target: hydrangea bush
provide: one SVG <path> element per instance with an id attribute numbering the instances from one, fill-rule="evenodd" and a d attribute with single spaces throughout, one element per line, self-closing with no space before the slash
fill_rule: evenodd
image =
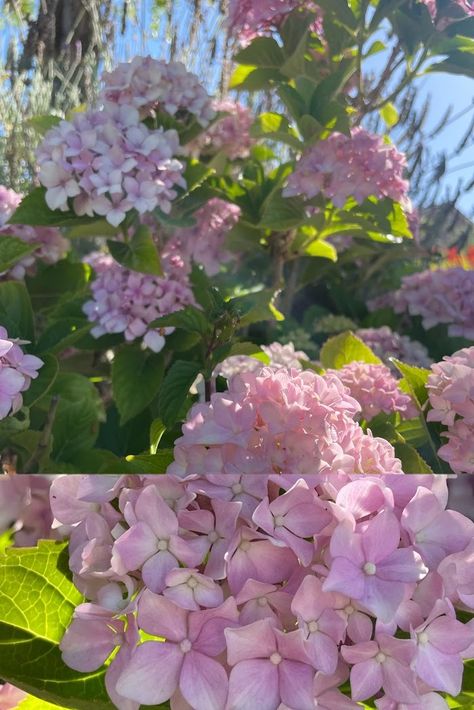
<path id="1" fill-rule="evenodd" d="M 140 55 L 102 75 L 96 100 L 63 116 L 38 116 L 37 183 L 23 198 L 5 186 L 0 188 L 0 453 L 5 476 L 0 479 L 0 639 L 0 707 L 140 710 L 144 706 L 189 710 L 284 710 L 372 708 L 383 710 L 425 710 L 472 706 L 473 608 L 473 523 L 447 506 L 446 475 L 474 473 L 473 282 L 467 259 L 453 262 L 423 248 L 423 215 L 411 201 L 405 157 L 388 136 L 398 121 L 396 100 L 422 72 L 473 73 L 472 4 L 452 1 L 274 2 L 230 2 L 227 29 L 234 52 L 228 85 L 217 98 L 183 64 Z M 380 54 L 380 75 L 368 71 L 373 54 Z"/>

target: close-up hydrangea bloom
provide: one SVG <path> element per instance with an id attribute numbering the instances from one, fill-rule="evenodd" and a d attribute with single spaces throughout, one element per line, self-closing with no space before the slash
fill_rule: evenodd
<path id="1" fill-rule="evenodd" d="M 355 335 L 361 339 L 364 343 L 370 347 L 373 352 L 389 366 L 391 365 L 389 358 L 393 357 L 407 363 L 421 367 L 429 367 L 432 361 L 425 346 L 421 343 L 413 340 L 406 336 L 400 334 L 387 326 L 383 326 L 376 328 L 365 328 L 356 330 Z"/>
<path id="2" fill-rule="evenodd" d="M 294 370 L 302 370 L 302 366 L 300 360 L 309 360 L 308 356 L 305 352 L 295 350 L 294 344 L 291 342 L 284 344 L 275 342 L 268 345 L 261 345 L 261 351 L 270 358 L 268 365 L 274 368 L 290 368 Z M 227 358 L 218 365 L 214 372 L 215 376 L 219 375 L 228 379 L 237 374 L 241 374 L 245 372 L 254 372 L 262 367 L 262 362 L 256 358 L 243 355 L 235 355 Z"/>
<path id="3" fill-rule="evenodd" d="M 388 197 L 398 202 L 403 202 L 407 198 L 408 183 L 403 176 L 405 165 L 405 156 L 393 146 L 384 142 L 382 136 L 372 134 L 360 127 L 352 130 L 350 137 L 337 132 L 330 135 L 328 139 L 317 143 L 302 156 L 289 178 L 287 186 L 284 190 L 284 195 L 289 196 L 302 195 L 309 199 L 321 194 L 332 201 L 336 207 L 342 208 L 350 196 L 360 203 L 370 196 L 381 198 Z"/>
<path id="4" fill-rule="evenodd" d="M 452 268 L 428 270 L 404 276 L 399 289 L 376 299 L 367 305 L 373 310 L 380 307 L 392 307 L 397 314 L 407 312 L 413 316 L 421 316 L 424 329 L 429 329 L 440 324 L 446 324 L 448 328 L 448 335 L 455 337 L 462 337 L 470 340 L 474 340 L 474 271 L 457 267 Z"/>
<path id="5" fill-rule="evenodd" d="M 0 535 L 13 527 L 13 540 L 16 547 L 29 547 L 35 545 L 39 539 L 57 538 L 60 532 L 52 529 L 53 517 L 50 504 L 49 494 L 51 481 L 45 476 L 27 475 L 0 475 Z M 0 708 L 2 708 L 2 698 L 0 685 Z"/>
<path id="6" fill-rule="evenodd" d="M 264 368 L 259 371 L 234 376 L 230 381 L 226 392 L 213 394 L 210 403 L 193 405 L 183 426 L 183 434 L 175 443 L 175 460 L 167 471 L 182 478 L 204 473 L 229 474 L 241 474 L 278 472 L 302 475 L 327 471 L 338 473 L 402 473 L 400 461 L 396 458 L 393 448 L 386 440 L 372 437 L 370 433 L 365 434 L 355 419 L 361 409 L 360 404 L 353 398 L 337 376 L 330 374 L 322 377 L 309 370 L 302 372 L 285 368 Z"/>
<path id="7" fill-rule="evenodd" d="M 12 236 L 20 239 L 29 244 L 34 246 L 34 251 L 21 259 L 2 276 L 15 279 L 23 279 L 26 274 L 31 275 L 35 273 L 37 260 L 47 264 L 53 264 L 60 260 L 67 252 L 70 246 L 69 241 L 63 237 L 58 229 L 51 227 L 35 227 L 27 225 L 10 225 L 6 224 L 21 201 L 22 195 L 0 185 L 0 236 Z"/>
<path id="8" fill-rule="evenodd" d="M 165 335 L 173 330 L 168 328 L 162 329 L 149 328 L 149 324 L 159 317 L 181 309 L 187 305 L 194 303 L 194 297 L 184 275 L 179 278 L 175 275 L 162 277 L 133 271 L 122 266 L 109 255 L 99 252 L 88 255 L 87 260 L 97 274 L 91 285 L 92 299 L 84 304 L 83 309 L 91 322 L 95 324 L 91 331 L 92 335 L 97 338 L 107 333 L 123 333 L 127 342 L 142 338 L 145 346 L 156 352 L 160 351 L 165 343 Z"/>
<path id="9" fill-rule="evenodd" d="M 410 396 L 400 390 L 397 381 L 388 367 L 382 364 L 370 364 L 362 362 L 353 362 L 337 370 L 328 370 L 327 373 L 337 376 L 348 389 L 351 395 L 361 406 L 361 417 L 368 421 L 381 413 L 399 412 L 404 420 L 416 417 L 418 413 L 415 405 Z"/>
<path id="10" fill-rule="evenodd" d="M 265 35 L 278 28 L 287 15 L 296 9 L 301 8 L 315 13 L 315 18 L 313 30 L 319 34 L 322 30 L 322 15 L 316 3 L 302 0 L 261 0 L 257 3 L 250 0 L 231 0 L 230 2 L 228 22 L 231 34 L 236 37 L 241 44 L 248 44 L 251 40 L 260 35 Z"/>
<path id="11" fill-rule="evenodd" d="M 231 160 L 242 159 L 248 157 L 251 149 L 256 140 L 249 134 L 254 118 L 250 109 L 239 102 L 226 99 L 219 101 L 214 101 L 212 105 L 216 112 L 222 112 L 228 114 L 214 122 L 201 134 L 187 146 L 191 153 L 198 155 L 214 155 L 221 152 Z"/>
<path id="12" fill-rule="evenodd" d="M 4 419 L 7 415 L 14 414 L 22 407 L 23 401 L 22 393 L 29 389 L 32 379 L 38 378 L 38 371 L 44 364 L 41 359 L 33 355 L 24 353 L 22 347 L 27 341 L 9 338 L 8 333 L 4 327 L 0 325 L 0 419 Z"/>
<path id="13" fill-rule="evenodd" d="M 447 431 L 441 433 L 449 440 L 438 451 L 438 455 L 444 460 L 448 462 L 455 473 L 474 473 L 474 440 L 472 436 L 474 424 L 474 346 L 456 352 L 451 356 L 445 356 L 442 361 L 432 365 L 427 387 L 431 407 L 427 414 L 427 421 L 439 422 L 447 427 Z"/>
<path id="14" fill-rule="evenodd" d="M 69 198 L 77 215 L 103 215 L 111 225 L 116 226 L 123 222 L 128 211 L 134 209 L 142 215 L 158 207 L 165 213 L 170 211 L 172 201 L 177 195 L 177 188 L 186 188 L 186 183 L 182 174 L 185 166 L 176 157 L 180 151 L 179 139 L 176 130 L 150 129 L 140 121 L 139 111 L 129 104 L 106 103 L 102 109 L 92 109 L 74 115 L 71 121 L 62 121 L 47 133 L 37 152 L 40 182 L 46 187 L 46 202 L 52 210 L 67 210 Z"/>
<path id="15" fill-rule="evenodd" d="M 241 212 L 238 206 L 217 198 L 213 198 L 193 214 L 196 224 L 191 227 L 175 229 L 171 238 L 165 245 L 165 258 L 169 255 L 176 254 L 184 263 L 187 269 L 190 270 L 192 261 L 202 265 L 206 273 L 212 277 L 220 271 L 221 265 L 230 262 L 235 256 L 225 248 L 225 241 L 228 234 L 238 221 Z"/>
<path id="16" fill-rule="evenodd" d="M 193 115 L 202 126 L 207 126 L 215 114 L 211 99 L 197 76 L 187 70 L 182 62 L 158 60 L 150 56 L 136 56 L 129 62 L 121 63 L 112 71 L 102 73 L 103 86 L 101 96 L 105 103 L 108 102 L 135 107 L 143 118 L 157 111 L 163 111 L 178 118 L 187 113 Z"/>
<path id="17" fill-rule="evenodd" d="M 446 477 L 402 476 L 313 475 L 304 477 L 270 474 L 219 476 L 207 474 L 183 480 L 171 476 L 58 476 L 51 485 L 50 498 L 56 528 L 69 537 L 70 565 L 74 582 L 88 600 L 78 606 L 60 645 L 64 662 L 77 671 L 92 673 L 106 662 L 106 687 L 114 706 L 121 710 L 139 710 L 139 706 L 169 702 L 172 710 L 250 710 L 257 705 L 268 710 L 323 707 L 332 710 L 356 710 L 358 701 L 377 695 L 377 708 L 441 708 L 445 702 L 439 692 L 460 693 L 464 659 L 474 642 L 474 628 L 456 618 L 456 607 L 474 609 L 474 596 L 467 593 L 474 523 L 453 510 L 446 510 L 447 486 Z M 350 678 L 350 696 L 341 691 Z"/>

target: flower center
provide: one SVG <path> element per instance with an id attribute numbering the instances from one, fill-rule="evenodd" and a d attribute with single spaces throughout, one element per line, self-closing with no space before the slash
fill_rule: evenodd
<path id="1" fill-rule="evenodd" d="M 370 562 L 366 562 L 363 568 L 363 572 L 364 571 L 366 575 L 372 576 L 376 574 L 376 566 L 374 563 Z"/>
<path id="2" fill-rule="evenodd" d="M 275 665 L 275 666 L 280 664 L 283 659 L 279 653 L 275 652 L 270 657 L 270 659 L 271 663 Z"/>
<path id="3" fill-rule="evenodd" d="M 219 537 L 218 533 L 214 530 L 215 531 L 211 531 L 208 535 L 208 539 L 211 543 L 215 543 L 219 538 Z"/>
<path id="4" fill-rule="evenodd" d="M 192 645 L 189 639 L 184 639 L 180 644 L 180 648 L 183 653 L 187 653 L 191 650 L 192 646 Z"/>
<path id="5" fill-rule="evenodd" d="M 318 623 L 314 620 L 308 623 L 308 629 L 310 633 L 314 633 L 318 631 L 319 629 Z"/>
<path id="6" fill-rule="evenodd" d="M 168 550 L 169 545 L 169 541 L 164 539 L 158 541 L 157 549 L 160 551 L 163 551 Z"/>
<path id="7" fill-rule="evenodd" d="M 194 589 L 198 586 L 198 582 L 194 577 L 190 577 L 188 581 L 187 582 L 187 586 L 192 589 Z"/>
<path id="8" fill-rule="evenodd" d="M 375 656 L 375 660 L 379 663 L 381 664 L 381 663 L 385 662 L 386 658 L 386 656 L 384 653 L 380 652 Z"/>
<path id="9" fill-rule="evenodd" d="M 284 516 L 280 515 L 274 517 L 274 523 L 275 527 L 280 527 L 284 525 Z"/>
<path id="10" fill-rule="evenodd" d="M 246 540 L 244 540 L 240 543 L 239 548 L 240 549 L 245 552 L 249 550 L 250 546 L 250 541 Z"/>
<path id="11" fill-rule="evenodd" d="M 418 642 L 422 645 L 426 645 L 429 641 L 429 637 L 427 633 L 428 632 L 422 631 L 424 632 L 419 633 L 417 637 L 418 638 Z"/>
<path id="12" fill-rule="evenodd" d="M 344 611 L 348 616 L 355 612 L 353 605 L 349 605 L 345 607 Z"/>
<path id="13" fill-rule="evenodd" d="M 266 597 L 260 597 L 257 601 L 258 606 L 264 607 L 265 606 L 268 604 Z"/>
<path id="14" fill-rule="evenodd" d="M 231 489 L 235 496 L 243 492 L 243 487 L 241 483 L 236 483 L 232 485 Z"/>

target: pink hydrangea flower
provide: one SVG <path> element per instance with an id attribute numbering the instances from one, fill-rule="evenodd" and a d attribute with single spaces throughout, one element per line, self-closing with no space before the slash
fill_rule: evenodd
<path id="1" fill-rule="evenodd" d="M 233 260 L 235 256 L 225 248 L 225 242 L 227 235 L 238 222 L 241 211 L 239 207 L 218 198 L 212 198 L 192 216 L 196 221 L 195 226 L 176 229 L 171 238 L 165 246 L 165 258 L 174 253 L 178 254 L 183 261 L 186 269 L 190 271 L 192 261 L 202 265 L 206 273 L 210 276 L 217 274 L 221 269 L 221 265 Z"/>
<path id="2" fill-rule="evenodd" d="M 341 381 L 333 375 L 320 376 L 308 370 L 303 372 L 284 369 L 264 368 L 256 372 L 237 375 L 230 380 L 228 392 L 213 394 L 210 403 L 194 405 L 183 428 L 183 436 L 175 442 L 175 461 L 167 470 L 171 474 L 183 477 L 206 473 L 233 473 L 237 471 L 253 474 L 276 472 L 305 476 L 323 471 L 351 473 L 401 473 L 400 463 L 388 442 L 365 433 L 353 419 L 361 407 L 348 393 Z"/>
<path id="3" fill-rule="evenodd" d="M 27 693 L 9 683 L 0 685 L 0 710 L 13 710 L 19 707 L 20 703 L 27 698 Z"/>
<path id="4" fill-rule="evenodd" d="M 240 103 L 227 99 L 219 101 L 214 101 L 212 105 L 216 112 L 224 112 L 228 114 L 213 123 L 199 136 L 190 143 L 187 147 L 193 155 L 214 155 L 221 152 L 231 160 L 248 157 L 252 147 L 255 143 L 255 139 L 249 134 L 254 118 L 249 108 Z"/>
<path id="5" fill-rule="evenodd" d="M 165 111 L 173 116 L 186 112 L 193 115 L 202 126 L 207 126 L 215 114 L 211 99 L 195 74 L 189 72 L 181 62 L 158 60 L 150 56 L 136 56 L 129 62 L 119 64 L 112 72 L 104 72 L 102 76 L 103 86 L 101 97 L 104 101 L 135 107 L 140 113 L 141 117 L 147 116 L 157 111 Z"/>
<path id="6" fill-rule="evenodd" d="M 373 328 L 359 329 L 355 331 L 355 335 L 371 348 L 376 355 L 385 362 L 386 365 L 392 367 L 389 358 L 393 357 L 407 363 L 425 368 L 430 366 L 432 362 L 424 345 L 392 330 L 387 326 L 383 326 L 378 328 Z"/>
<path id="7" fill-rule="evenodd" d="M 316 15 L 314 23 L 314 31 L 321 33 L 322 27 L 322 18 L 320 12 L 315 3 L 301 0 L 261 0 L 257 3 L 251 0 L 231 0 L 229 11 L 229 25 L 231 33 L 243 44 L 247 44 L 257 36 L 270 33 L 273 29 L 277 29 L 287 15 L 295 9 L 300 8 L 313 11 Z"/>
<path id="8" fill-rule="evenodd" d="M 456 421 L 452 427 L 449 427 L 447 431 L 442 432 L 442 436 L 447 438 L 448 442 L 442 445 L 438 450 L 438 456 L 443 460 L 448 462 L 454 473 L 461 473 L 474 474 L 474 440 L 472 434 L 472 425 L 468 425 L 463 419 Z"/>
<path id="9" fill-rule="evenodd" d="M 423 327 L 429 329 L 440 324 L 446 324 L 448 328 L 448 335 L 455 337 L 462 337 L 470 340 L 474 340 L 474 270 L 467 270 L 459 267 L 444 269 L 428 270 L 403 277 L 400 289 L 373 300 L 368 305 L 371 310 L 386 306 L 391 307 L 398 313 L 408 312 L 411 316 L 421 316 Z"/>
<path id="10" fill-rule="evenodd" d="M 388 197 L 397 202 L 403 202 L 407 197 L 408 183 L 403 176 L 405 165 L 405 156 L 393 146 L 385 144 L 382 137 L 369 133 L 364 128 L 354 128 L 350 137 L 336 132 L 331 134 L 328 139 L 318 142 L 301 157 L 289 179 L 283 194 L 287 196 L 302 195 L 309 199 L 321 194 L 332 201 L 336 207 L 342 208 L 350 196 L 360 203 L 370 196 L 374 196 L 380 199 Z"/>
<path id="11" fill-rule="evenodd" d="M 268 345 L 262 345 L 261 349 L 269 359 L 269 365 L 274 368 L 282 367 L 297 370 L 303 370 L 300 360 L 309 360 L 308 355 L 302 351 L 296 351 L 293 342 L 282 344 L 275 342 Z M 214 372 L 214 376 L 221 376 L 229 379 L 235 375 L 247 372 L 254 372 L 258 370 L 262 367 L 261 361 L 253 357 L 242 355 L 235 355 L 227 358 L 220 363 L 216 368 Z"/>
<path id="12" fill-rule="evenodd" d="M 427 384 L 430 403 L 432 407 L 427 416 L 428 421 L 438 421 L 449 426 L 453 425 L 456 417 L 460 417 L 468 424 L 474 424 L 474 346 L 458 351 L 451 356 L 445 356 L 441 362 L 433 364 Z"/>
<path id="13" fill-rule="evenodd" d="M 135 209 L 142 215 L 158 207 L 167 214 L 171 209 L 171 202 L 177 195 L 177 188 L 186 188 L 186 183 L 182 175 L 185 166 L 175 157 L 180 151 L 178 134 L 175 130 L 150 129 L 140 122 L 139 112 L 131 105 L 118 105 L 107 103 L 101 110 L 91 109 L 82 113 L 76 113 L 72 121 L 63 121 L 47 133 L 37 152 L 40 182 L 46 187 L 46 201 L 51 210 L 67 210 L 71 199 L 73 208 L 77 215 L 104 216 L 114 227 L 123 222 L 128 211 Z"/>
<path id="14" fill-rule="evenodd" d="M 22 200 L 22 195 L 3 185 L 0 185 L 0 227 L 3 227 L 8 221 Z"/>
<path id="15" fill-rule="evenodd" d="M 159 352 L 164 347 L 166 334 L 173 332 L 171 328 L 159 329 L 150 328 L 149 324 L 159 317 L 181 309 L 190 304 L 194 304 L 194 297 L 184 274 L 157 276 L 136 272 L 122 266 L 109 255 L 94 253 L 88 255 L 86 260 L 96 272 L 97 276 L 91 285 L 92 299 L 84 304 L 83 309 L 89 320 L 95 324 L 90 333 L 97 338 L 108 333 L 123 333 L 126 341 L 131 342 L 141 338 L 146 346 L 155 352 Z"/>
<path id="16" fill-rule="evenodd" d="M 369 421 L 380 413 L 400 412 L 403 419 L 413 418 L 418 415 L 418 411 L 410 396 L 399 389 L 397 381 L 391 373 L 388 367 L 382 364 L 370 364 L 362 362 L 352 362 L 337 370 L 328 370 L 327 372 L 340 378 L 343 383 L 348 389 L 352 397 L 358 401 L 361 406 L 361 417 Z"/>
<path id="17" fill-rule="evenodd" d="M 38 377 L 38 371 L 44 364 L 40 358 L 23 352 L 21 345 L 27 342 L 9 338 L 5 328 L 0 325 L 0 420 L 16 412 L 22 407 L 23 401 L 22 395 L 30 386 L 32 380 Z"/>

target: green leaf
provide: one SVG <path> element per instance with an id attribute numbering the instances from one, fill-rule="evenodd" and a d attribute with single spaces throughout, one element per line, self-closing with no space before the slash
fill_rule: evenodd
<path id="1" fill-rule="evenodd" d="M 333 245 L 323 240 L 316 239 L 307 246 L 305 250 L 305 254 L 309 256 L 325 258 L 335 262 L 337 261 L 337 251 Z"/>
<path id="2" fill-rule="evenodd" d="M 52 115 L 40 115 L 34 116 L 26 120 L 25 125 L 30 126 L 41 135 L 45 135 L 50 129 L 56 126 L 61 122 L 62 118 L 58 116 Z"/>
<path id="3" fill-rule="evenodd" d="M 150 324 L 150 327 L 156 328 L 173 327 L 182 329 L 188 332 L 195 332 L 204 335 L 210 330 L 210 326 L 203 312 L 194 306 L 186 306 L 184 309 L 168 314 L 157 319 Z"/>
<path id="4" fill-rule="evenodd" d="M 35 311 L 55 307 L 76 295 L 85 295 L 91 270 L 88 265 L 80 263 L 73 263 L 63 260 L 55 264 L 42 269 L 34 278 L 28 279 L 28 289 L 31 295 Z"/>
<path id="5" fill-rule="evenodd" d="M 154 454 L 146 455 L 148 454 L 132 455 L 126 457 L 125 472 L 140 473 L 165 474 L 169 465 L 173 462 L 174 458 L 173 449 L 160 449 Z"/>
<path id="6" fill-rule="evenodd" d="M 229 304 L 236 310 L 240 317 L 239 327 L 245 327 L 251 324 L 267 320 L 275 320 L 280 321 L 284 320 L 284 315 L 274 306 L 275 293 L 273 289 L 263 289 L 263 290 L 234 298 L 229 301 Z"/>
<path id="7" fill-rule="evenodd" d="M 142 350 L 136 346 L 127 346 L 116 353 L 112 367 L 112 386 L 115 401 L 120 414 L 120 422 L 122 426 L 145 409 L 157 395 L 163 378 L 164 370 L 164 359 L 162 354 L 157 354 Z"/>
<path id="8" fill-rule="evenodd" d="M 357 19 L 348 4 L 347 0 L 318 0 L 318 4 L 324 11 L 333 15 L 343 24 L 349 28 L 354 29 L 357 27 Z"/>
<path id="9" fill-rule="evenodd" d="M 165 377 L 160 391 L 159 400 L 159 413 L 164 425 L 170 429 L 177 421 L 185 401 L 188 395 L 190 388 L 198 375 L 201 371 L 201 364 L 190 361 L 176 360 L 171 366 Z"/>
<path id="10" fill-rule="evenodd" d="M 252 91 L 258 91 L 270 88 L 273 81 L 279 82 L 286 79 L 276 68 L 268 68 L 241 66 L 236 69 L 231 78 L 229 88 L 234 89 Z"/>
<path id="11" fill-rule="evenodd" d="M 100 420 L 104 417 L 102 402 L 94 385 L 87 378 L 77 373 L 60 373 L 56 378 L 49 391 L 48 395 L 58 395 L 59 401 L 52 430 L 53 440 L 53 458 L 68 463 L 73 462 L 76 454 L 93 447 L 97 438 Z M 49 396 L 38 401 L 38 405 L 46 412 L 49 407 Z"/>
<path id="12" fill-rule="evenodd" d="M 391 128 L 397 124 L 399 120 L 399 115 L 397 110 L 393 103 L 387 102 L 380 110 L 380 115 L 388 128 Z"/>
<path id="13" fill-rule="evenodd" d="M 47 353 L 41 356 L 44 364 L 39 371 L 38 377 L 32 381 L 30 386 L 23 396 L 25 406 L 31 407 L 42 397 L 49 391 L 57 376 L 59 369 L 59 365 L 57 360 L 52 353 Z"/>
<path id="14" fill-rule="evenodd" d="M 49 352 L 58 353 L 72 346 L 90 331 L 92 324 L 81 318 L 68 317 L 55 320 L 41 335 L 38 341 L 36 349 L 39 355 L 43 357 L 42 353 Z"/>
<path id="15" fill-rule="evenodd" d="M 154 419 L 150 427 L 150 454 L 156 454 L 158 449 L 159 444 L 163 435 L 166 430 L 166 428 L 161 419 L 157 418 L 158 419 Z"/>
<path id="16" fill-rule="evenodd" d="M 252 66 L 262 68 L 279 68 L 283 63 L 285 58 L 282 50 L 276 41 L 270 37 L 258 37 L 252 41 L 250 45 L 236 54 L 234 60 L 241 65 Z"/>
<path id="17" fill-rule="evenodd" d="M 257 117 L 250 131 L 251 135 L 255 137 L 264 137 L 268 139 L 286 143 L 296 150 L 301 151 L 304 147 L 298 137 L 297 133 L 290 125 L 288 120 L 283 116 L 277 113 L 271 112 L 261 114 Z"/>
<path id="18" fill-rule="evenodd" d="M 66 228 L 66 236 L 71 239 L 74 238 L 87 238 L 110 237 L 121 233 L 120 227 L 115 227 L 104 219 L 97 219 L 86 224 L 73 225 L 69 228 Z"/>
<path id="19" fill-rule="evenodd" d="M 0 283 L 0 324 L 7 329 L 9 337 L 14 338 L 19 338 L 31 341 L 34 341 L 34 325 L 33 312 L 29 295 L 24 283 L 19 281 L 6 281 Z"/>
<path id="20" fill-rule="evenodd" d="M 0 273 L 5 272 L 13 266 L 24 257 L 31 253 L 36 249 L 36 245 L 28 243 L 14 236 L 0 236 Z"/>
<path id="21" fill-rule="evenodd" d="M 415 419 L 403 420 L 398 424 L 396 428 L 399 435 L 402 436 L 406 443 L 410 444 L 412 446 L 417 448 L 427 443 L 427 437 L 426 432 L 420 417 Z"/>
<path id="22" fill-rule="evenodd" d="M 320 355 L 320 360 L 324 368 L 339 369 L 352 362 L 357 361 L 373 364 L 382 364 L 382 362 L 365 343 L 351 332 L 346 332 L 328 339 L 321 348 Z"/>
<path id="23" fill-rule="evenodd" d="M 407 364 L 395 358 L 390 358 L 399 371 L 403 376 L 399 383 L 401 389 L 411 395 L 420 408 L 424 405 L 428 398 L 428 393 L 426 387 L 427 382 L 430 374 L 430 370 Z"/>
<path id="24" fill-rule="evenodd" d="M 429 465 L 424 460 L 416 450 L 415 448 L 406 443 L 398 442 L 394 442 L 395 455 L 402 461 L 402 470 L 407 474 L 432 474 L 433 472 Z"/>
<path id="25" fill-rule="evenodd" d="M 121 242 L 109 240 L 107 242 L 110 252 L 114 259 L 122 265 L 137 272 L 162 276 L 163 272 L 157 249 L 152 237 L 150 229 L 144 225 L 140 225 L 129 242 Z"/>
<path id="26" fill-rule="evenodd" d="M 449 52 L 448 58 L 440 62 L 431 64 L 426 70 L 429 73 L 440 72 L 466 76 L 474 78 L 474 57 L 471 51 L 467 52 L 457 51 Z"/>
<path id="27" fill-rule="evenodd" d="M 0 677 L 18 687 L 51 703 L 78 710 L 110 710 L 112 706 L 105 689 L 103 668 L 92 673 L 82 674 L 67 667 L 62 661 L 59 645 L 63 635 L 71 620 L 75 608 L 84 599 L 72 582 L 68 566 L 68 550 L 66 544 L 50 541 L 40 541 L 37 548 L 10 548 L 0 558 L 0 646 L 5 650 L 0 653 Z"/>
<path id="28" fill-rule="evenodd" d="M 21 224 L 37 226 L 67 226 L 75 224 L 89 224 L 97 218 L 86 217 L 78 217 L 74 212 L 70 211 L 63 212 L 59 210 L 51 210 L 47 205 L 45 199 L 46 190 L 42 186 L 32 190 L 29 194 L 25 196 L 16 210 L 9 220 L 9 224 Z"/>
<path id="29" fill-rule="evenodd" d="M 280 190 L 275 190 L 264 203 L 262 212 L 258 227 L 278 231 L 285 231 L 300 225 L 306 219 L 305 205 L 303 200 L 297 197 L 283 198 Z"/>

